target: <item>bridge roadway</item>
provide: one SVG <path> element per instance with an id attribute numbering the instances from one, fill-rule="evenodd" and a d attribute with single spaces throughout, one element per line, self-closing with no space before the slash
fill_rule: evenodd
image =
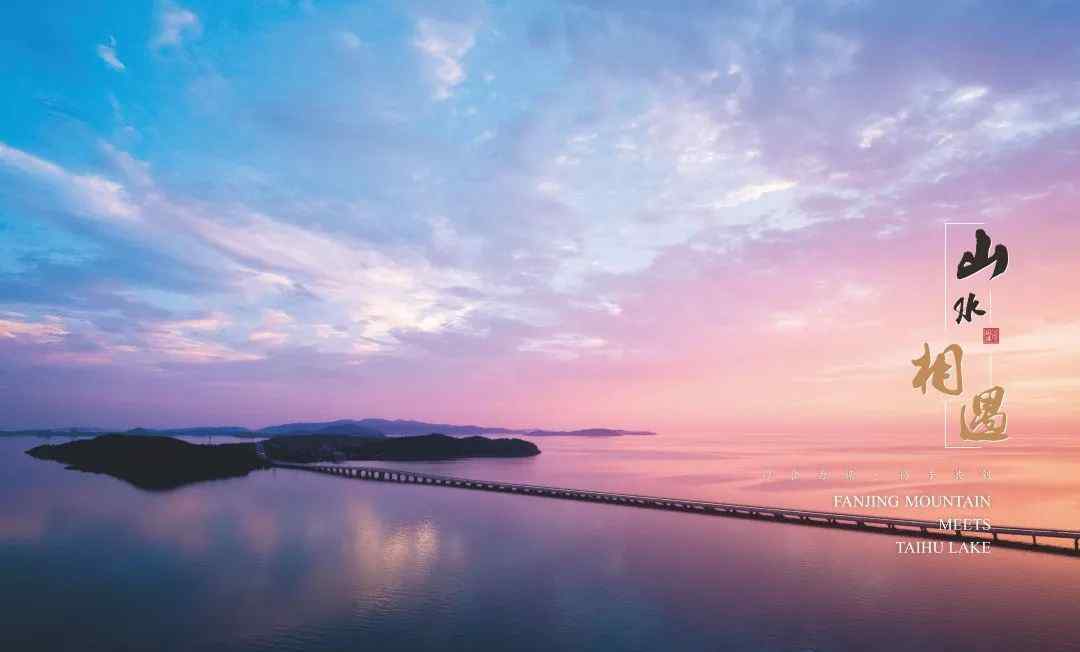
<path id="1" fill-rule="evenodd" d="M 989 529 L 979 530 L 948 529 L 936 521 L 760 506 L 708 501 L 668 498 L 634 494 L 565 488 L 511 482 L 479 480 L 377 467 L 287 463 L 271 460 L 263 452 L 262 457 L 275 467 L 303 470 L 362 480 L 428 485 L 612 504 L 644 508 L 722 516 L 763 519 L 771 521 L 917 537 L 969 542 L 992 541 L 994 545 L 1080 555 L 1080 531 L 991 525 Z M 1071 547 L 1039 545 L 1039 538 L 1060 543 L 1072 543 Z M 1020 540 L 999 538 L 1003 535 L 1024 537 Z"/>

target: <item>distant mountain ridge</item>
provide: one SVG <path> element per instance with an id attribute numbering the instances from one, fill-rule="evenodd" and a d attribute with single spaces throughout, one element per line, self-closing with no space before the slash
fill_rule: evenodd
<path id="1" fill-rule="evenodd" d="M 251 436 L 269 436 L 294 434 L 303 434 L 314 435 L 318 434 L 337 435 L 347 435 L 367 437 L 383 437 L 388 433 L 371 425 L 367 420 L 354 420 L 345 419 L 329 422 L 298 422 L 266 427 L 253 432 Z"/>
<path id="2" fill-rule="evenodd" d="M 655 436 L 657 433 L 651 431 L 631 430 L 624 430 L 604 428 L 593 428 L 568 431 L 536 430 L 523 431 L 519 433 L 530 436 L 583 436 L 600 437 L 623 436 Z"/>
<path id="3" fill-rule="evenodd" d="M 160 429 L 136 428 L 123 432 L 131 435 L 210 436 L 248 438 L 284 435 L 342 435 L 373 438 L 424 435 L 436 433 L 454 436 L 465 436 L 483 434 L 523 435 L 528 436 L 576 436 L 599 437 L 626 436 L 649 436 L 657 434 L 651 431 L 596 428 L 562 431 L 539 429 L 519 429 L 438 423 L 399 419 L 366 418 L 358 420 L 346 419 L 323 422 L 299 422 L 276 425 L 254 430 L 238 426 L 216 426 Z M 28 435 L 45 436 L 77 436 L 115 432 L 99 428 L 67 428 L 9 431 L 0 431 L 0 436 Z"/>

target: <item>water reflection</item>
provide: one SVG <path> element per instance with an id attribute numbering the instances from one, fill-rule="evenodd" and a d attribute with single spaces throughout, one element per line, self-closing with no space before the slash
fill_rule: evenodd
<path id="1" fill-rule="evenodd" d="M 997 523 L 1038 527 L 1080 529 L 1080 456 L 1080 445 L 1069 438 L 1044 436 L 1013 439 L 1008 448 L 951 451 L 932 444 L 900 444 L 885 436 L 866 436 L 857 448 L 846 440 L 809 441 L 792 435 L 716 436 L 711 435 L 583 440 L 569 437 L 549 437 L 533 439 L 544 451 L 539 457 L 522 460 L 469 460 L 427 463 L 386 463 L 382 466 L 485 479 L 513 481 L 664 496 L 821 510 L 831 509 L 833 495 L 840 493 L 899 493 L 991 494 L 994 505 L 989 517 Z M 898 508 L 890 515 L 933 518 L 938 515 Z M 800 471 L 799 480 L 791 480 L 792 470 Z M 827 479 L 818 479 L 820 470 L 828 471 Z M 958 468 L 964 473 L 959 481 L 953 475 Z M 844 477 L 848 470 L 856 472 L 853 480 Z M 765 479 L 765 471 L 774 471 L 772 479 Z M 901 471 L 909 473 L 906 480 L 898 478 Z"/>
<path id="2" fill-rule="evenodd" d="M 105 476 L 71 472 L 20 454 L 34 442 L 0 440 L 0 480 L 6 499 L 0 506 L 0 612 L 6 616 L 0 637 L 4 649 L 304 649 L 342 649 L 370 643 L 384 649 L 919 649 L 967 646 L 978 649 L 1049 649 L 1073 636 L 1080 572 L 1079 560 L 997 549 L 987 558 L 896 556 L 890 538 L 772 524 L 420 486 L 360 482 L 287 470 L 257 472 L 246 478 L 193 485 L 169 492 L 144 492 Z M 767 444 L 721 447 L 688 439 L 683 447 L 664 450 L 655 440 L 541 441 L 546 453 L 533 460 L 483 460 L 413 466 L 462 475 L 723 499 L 785 501 L 813 508 L 836 487 L 813 489 L 759 478 L 760 465 L 802 460 L 886 471 L 894 464 L 943 464 L 948 459 L 893 450 L 891 459 L 824 448 L 778 460 L 759 454 Z M 1023 518 L 1020 505 L 1047 501 L 1055 507 L 1020 521 L 1077 513 L 1074 495 L 1031 473 L 1030 463 L 1072 470 L 1074 461 L 1060 452 L 1044 461 L 1022 452 L 994 459 L 996 507 Z M 945 480 L 920 486 L 935 493 L 955 489 Z M 896 487 L 896 482 L 867 479 L 865 487 Z"/>

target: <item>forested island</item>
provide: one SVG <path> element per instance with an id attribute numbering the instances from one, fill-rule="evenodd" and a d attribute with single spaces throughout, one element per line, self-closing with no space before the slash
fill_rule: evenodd
<path id="1" fill-rule="evenodd" d="M 488 457 L 527 457 L 537 455 L 541 452 L 535 444 L 519 439 L 494 439 L 478 436 L 457 438 L 441 434 L 431 434 L 413 437 L 374 438 L 322 435 L 303 435 L 275 437 L 263 442 L 268 456 L 273 460 L 302 463 L 329 461 L 362 460 L 410 461 L 434 461 L 467 458 Z"/>
<path id="2" fill-rule="evenodd" d="M 243 476 L 256 469 L 269 467 L 268 463 L 259 459 L 254 444 L 248 443 L 212 445 L 193 444 L 169 437 L 110 434 L 88 439 L 81 439 L 61 444 L 36 446 L 26 452 L 33 457 L 61 462 L 74 470 L 107 474 L 124 480 L 140 488 L 154 490 L 169 489 L 195 482 Z"/>
<path id="3" fill-rule="evenodd" d="M 124 480 L 139 488 L 154 490 L 170 489 L 195 482 L 245 476 L 253 470 L 271 467 L 273 461 L 303 463 L 353 460 L 432 461 L 472 458 L 513 458 L 534 456 L 541 452 L 536 445 L 520 439 L 492 439 L 478 436 L 457 438 L 441 434 L 388 438 L 379 434 L 366 436 L 346 435 L 297 435 L 273 437 L 262 442 L 212 445 L 194 444 L 170 437 L 147 435 L 110 434 L 59 444 L 37 446 L 25 452 L 33 457 L 65 463 L 69 469 L 110 475 Z M 267 456 L 259 456 L 260 446 Z"/>

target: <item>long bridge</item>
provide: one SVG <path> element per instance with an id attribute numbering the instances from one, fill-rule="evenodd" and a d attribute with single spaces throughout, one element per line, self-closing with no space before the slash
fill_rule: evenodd
<path id="1" fill-rule="evenodd" d="M 937 521 L 748 505 L 732 503 L 658 497 L 626 493 L 576 489 L 513 482 L 481 480 L 378 467 L 286 463 L 269 459 L 261 449 L 257 449 L 261 457 L 274 467 L 302 470 L 360 480 L 426 485 L 619 505 L 641 508 L 729 517 L 755 519 L 770 522 L 843 529 L 900 536 L 971 542 L 993 542 L 994 546 L 1033 550 L 1080 556 L 1080 531 L 992 525 L 982 530 L 967 530 Z"/>

